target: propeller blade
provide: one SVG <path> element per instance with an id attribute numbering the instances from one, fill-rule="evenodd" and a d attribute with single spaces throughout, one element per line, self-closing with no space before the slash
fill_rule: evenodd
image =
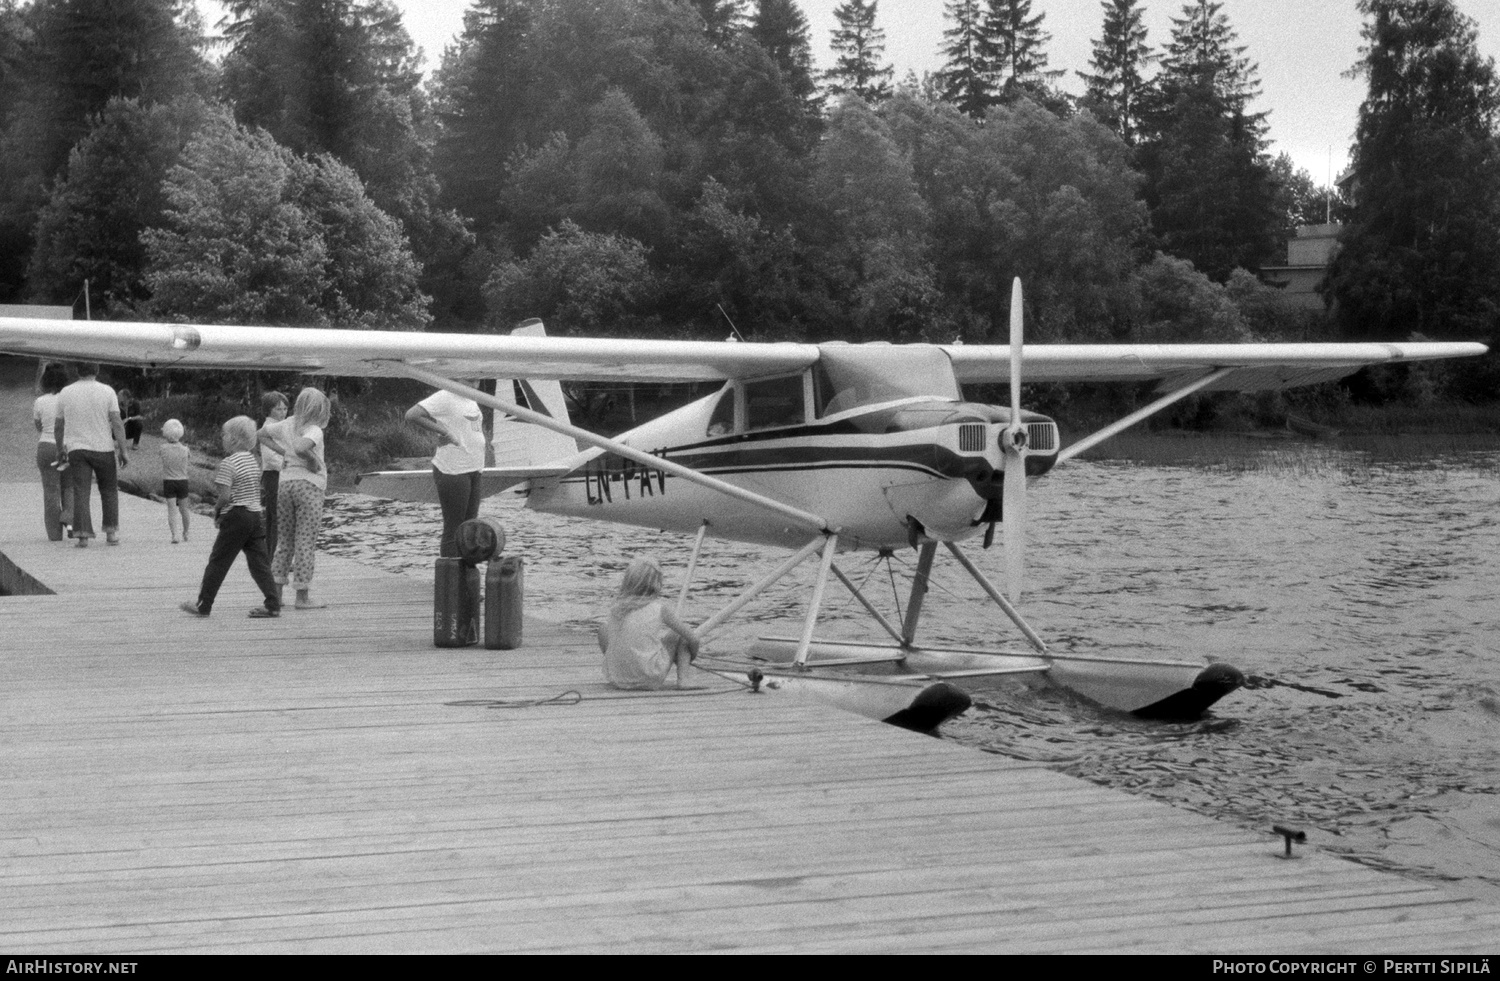
<path id="1" fill-rule="evenodd" d="M 1021 401 L 1021 365 L 1023 350 L 1022 284 L 1020 278 L 1016 277 L 1013 281 L 1010 312 L 1010 391 L 1011 423 L 1012 427 L 1020 425 Z"/>
<path id="2" fill-rule="evenodd" d="M 1027 431 L 1021 417 L 1021 387 L 1024 329 L 1022 284 L 1020 278 L 1013 279 L 1010 315 L 1010 401 L 1011 415 L 1004 447 L 1005 462 L 1002 507 L 1002 521 L 1005 527 L 1005 542 L 1009 593 L 1012 603 L 1019 602 L 1023 587 L 1025 566 L 1026 478 Z"/>

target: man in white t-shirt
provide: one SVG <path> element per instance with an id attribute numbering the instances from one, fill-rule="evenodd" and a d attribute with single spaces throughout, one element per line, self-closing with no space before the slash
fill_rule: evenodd
<path id="1" fill-rule="evenodd" d="M 440 557 L 459 557 L 455 532 L 463 522 L 477 516 L 480 499 L 481 472 L 485 464 L 486 439 L 480 406 L 471 399 L 444 390 L 440 390 L 410 408 L 405 417 L 407 421 L 438 436 L 439 444 L 432 461 L 434 478 L 444 521 L 440 545 Z"/>
<path id="2" fill-rule="evenodd" d="M 91 519 L 91 478 L 97 480 L 101 494 L 103 526 L 109 545 L 118 545 L 118 469 L 128 464 L 124 429 L 117 395 L 113 389 L 97 380 L 98 364 L 82 363 L 78 367 L 78 380 L 62 389 L 57 398 L 55 425 L 56 444 L 67 459 L 68 473 L 65 478 L 73 481 L 73 533 L 78 547 L 85 547 L 95 534 Z"/>

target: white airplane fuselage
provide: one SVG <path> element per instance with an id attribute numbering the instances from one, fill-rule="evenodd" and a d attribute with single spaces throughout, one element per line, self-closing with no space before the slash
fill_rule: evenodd
<path id="1" fill-rule="evenodd" d="M 930 539 L 957 541 L 972 537 L 997 517 L 1004 458 L 999 439 L 1009 420 L 1009 409 L 939 398 L 909 397 L 858 408 L 795 424 L 755 429 L 728 423 L 720 399 L 734 398 L 734 386 L 615 437 L 619 442 L 824 518 L 839 535 L 840 549 L 902 547 L 914 541 L 914 528 Z M 812 532 L 751 503 L 598 448 L 578 455 L 569 474 L 531 484 L 528 506 L 550 513 L 691 533 L 707 522 L 711 537 L 794 548 L 808 542 Z M 1042 474 L 1054 463 L 1058 446 L 1056 425 L 1044 416 L 1024 414 L 1032 449 L 1025 462 L 1028 475 Z"/>

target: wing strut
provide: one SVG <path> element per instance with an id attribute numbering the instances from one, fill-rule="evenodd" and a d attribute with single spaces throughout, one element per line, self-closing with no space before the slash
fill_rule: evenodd
<path id="1" fill-rule="evenodd" d="M 834 533 L 826 536 L 822 545 L 821 564 L 805 618 L 804 627 L 794 659 L 794 663 L 799 669 L 805 668 L 823 598 L 826 584 L 837 546 L 838 535 Z"/>
<path id="2" fill-rule="evenodd" d="M 1063 449 L 1057 456 L 1057 463 L 1061 463 L 1105 440 L 1233 372 L 1235 368 L 1221 368 L 1182 386 L 1157 400 Z"/>
<path id="3" fill-rule="evenodd" d="M 399 360 L 385 362 L 398 372 L 431 385 L 463 396 L 535 425 L 573 437 L 579 441 L 605 450 L 648 467 L 670 473 L 733 498 L 777 513 L 808 530 L 826 534 L 834 531 L 825 519 L 787 504 L 706 475 L 665 458 L 653 455 L 560 421 L 550 416 L 521 407 L 439 374 Z"/>

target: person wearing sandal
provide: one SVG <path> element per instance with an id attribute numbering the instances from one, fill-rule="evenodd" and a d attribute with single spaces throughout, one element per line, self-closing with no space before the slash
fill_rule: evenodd
<path id="1" fill-rule="evenodd" d="M 217 494 L 215 517 L 218 533 L 204 572 L 197 601 L 182 603 L 181 608 L 192 615 L 203 617 L 210 615 L 217 594 L 237 555 L 243 552 L 251 575 L 264 596 L 264 606 L 251 609 L 251 618 L 272 618 L 280 615 L 280 590 L 272 575 L 270 560 L 266 553 L 263 511 L 260 501 L 261 472 L 257 459 L 251 451 L 257 444 L 256 422 L 246 416 L 237 416 L 225 423 L 222 429 L 222 444 L 226 455 L 213 476 Z"/>

